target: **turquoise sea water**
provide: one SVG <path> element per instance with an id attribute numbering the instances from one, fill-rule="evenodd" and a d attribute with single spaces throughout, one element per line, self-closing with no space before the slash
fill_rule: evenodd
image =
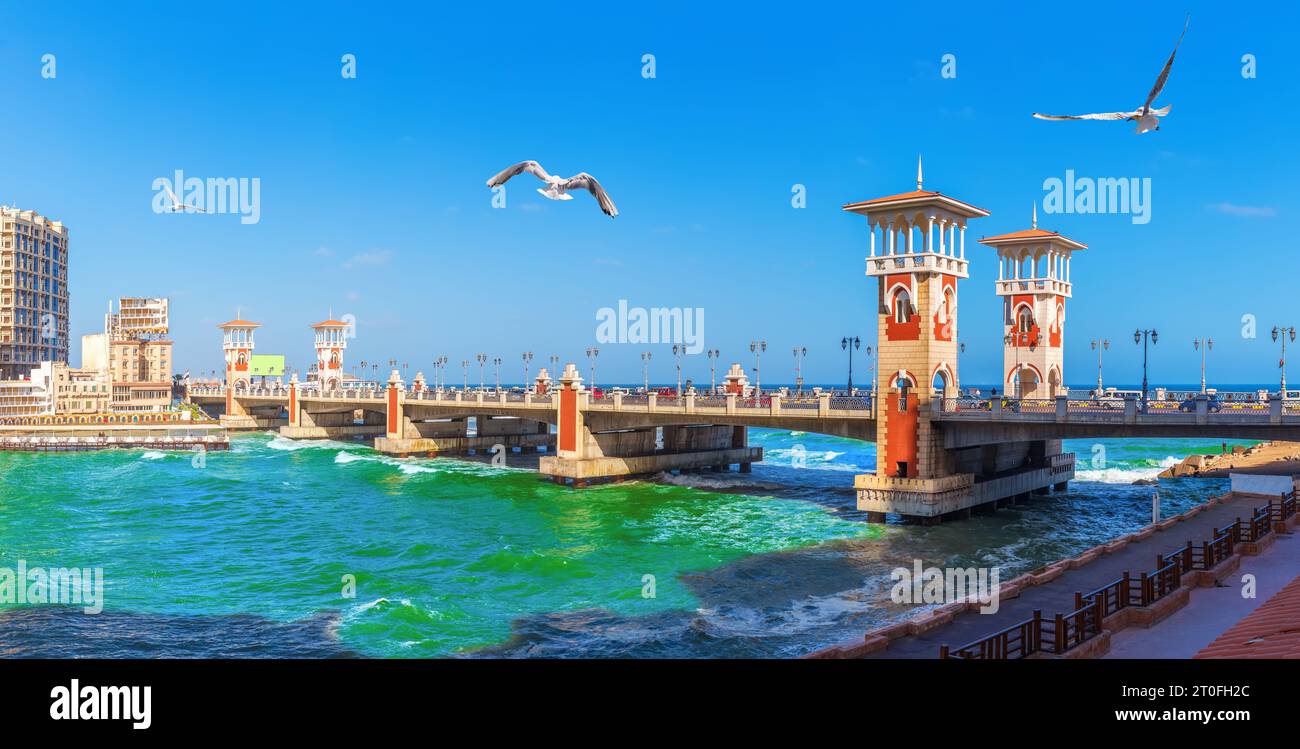
<path id="1" fill-rule="evenodd" d="M 921 558 L 927 565 L 1000 565 L 1003 580 L 1148 523 L 1152 488 L 1130 483 L 1191 452 L 1218 452 L 1222 443 L 1185 440 L 1066 442 L 1081 464 L 1069 491 L 968 521 L 937 526 L 869 525 L 855 508 L 851 477 L 874 467 L 874 446 L 868 443 L 789 431 L 751 430 L 751 443 L 765 448 L 766 460 L 750 474 L 710 473 L 573 490 L 539 480 L 535 456 L 516 456 L 507 467 L 454 459 L 392 459 L 354 442 L 294 442 L 266 434 L 235 436 L 229 453 L 211 453 L 196 467 L 189 452 L 128 451 L 58 454 L 0 453 L 0 567 L 102 567 L 105 579 L 105 611 L 94 617 L 73 607 L 0 604 L 0 655 L 492 657 L 549 656 L 766 657 L 795 655 L 854 636 L 875 625 L 917 613 L 887 600 L 889 570 Z M 1224 489 L 1225 480 L 1162 481 L 1163 512 L 1177 512 Z M 355 598 L 344 594 L 347 575 L 355 576 Z M 1092 465 L 1100 443 L 1105 462 Z"/>

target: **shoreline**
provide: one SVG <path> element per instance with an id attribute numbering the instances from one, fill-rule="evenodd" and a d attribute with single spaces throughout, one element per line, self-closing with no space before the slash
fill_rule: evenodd
<path id="1" fill-rule="evenodd" d="M 1227 452 L 1219 454 L 1194 454 L 1186 457 L 1178 463 L 1160 472 L 1156 478 L 1227 478 L 1230 473 L 1283 475 L 1300 476 L 1300 442 L 1264 441 L 1249 447 L 1236 446 Z"/>

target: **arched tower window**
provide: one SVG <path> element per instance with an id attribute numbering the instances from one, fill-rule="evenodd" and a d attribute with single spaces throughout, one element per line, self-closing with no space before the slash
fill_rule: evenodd
<path id="1" fill-rule="evenodd" d="M 945 324 L 949 322 L 955 308 L 955 295 L 952 287 L 947 287 L 944 291 L 939 311 L 939 322 Z"/>
<path id="2" fill-rule="evenodd" d="M 1017 312 L 1017 328 L 1019 332 L 1026 333 L 1030 331 L 1033 325 L 1033 318 L 1031 310 L 1028 306 L 1021 306 Z"/>
<path id="3" fill-rule="evenodd" d="M 901 289 L 894 295 L 893 313 L 895 323 L 905 323 L 910 322 L 911 316 L 911 307 L 910 296 L 906 290 Z"/>
<path id="4" fill-rule="evenodd" d="M 899 412 L 906 412 L 908 408 L 907 403 L 911 384 L 908 378 L 901 376 L 896 380 L 896 386 L 899 393 L 898 402 Z"/>

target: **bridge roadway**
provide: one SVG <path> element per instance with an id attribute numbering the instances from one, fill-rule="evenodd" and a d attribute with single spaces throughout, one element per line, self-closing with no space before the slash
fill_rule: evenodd
<path id="1" fill-rule="evenodd" d="M 1179 407 L 1184 401 L 1149 401 L 1145 409 L 1137 399 L 1070 399 L 1060 397 L 1053 399 L 1029 399 L 1015 400 L 964 398 L 934 399 L 931 403 L 933 419 L 942 423 L 944 446 L 950 450 L 1022 440 L 1110 438 L 1201 438 L 1300 441 L 1300 401 L 1229 401 L 1212 404 L 1207 399 L 1197 398 L 1184 410 Z"/>
<path id="2" fill-rule="evenodd" d="M 232 428 L 275 429 L 288 438 L 375 436 L 375 448 L 388 454 L 429 456 L 493 450 L 548 450 L 538 468 L 554 480 L 581 486 L 594 481 L 680 470 L 716 469 L 737 465 L 743 472 L 763 457 L 761 448 L 748 446 L 747 428 L 754 427 L 809 432 L 869 441 L 877 437 L 876 407 L 871 397 L 816 396 L 741 398 L 734 394 L 669 396 L 617 394 L 596 400 L 580 389 L 563 409 L 559 390 L 546 394 L 475 390 L 417 391 L 404 387 L 395 376 L 388 386 L 323 392 L 298 386 L 242 389 L 227 396 L 225 387 L 191 387 L 188 398 L 201 406 L 229 408 L 223 422 Z M 1203 399 L 1160 401 L 1073 399 L 1063 396 L 1050 399 L 927 398 L 917 415 L 931 426 L 943 456 L 934 475 L 918 477 L 866 474 L 854 477 L 859 506 L 874 521 L 883 521 L 887 512 L 929 520 L 966 516 L 975 506 L 1021 501 L 1030 494 L 1064 488 L 1074 474 L 1074 455 L 1061 451 L 1061 439 L 1173 437 L 1300 440 L 1300 401 L 1255 401 L 1213 402 Z M 563 434 L 561 412 L 570 407 L 572 438 Z M 477 432 L 467 431 L 470 416 L 476 419 Z"/>
<path id="3" fill-rule="evenodd" d="M 1224 402 L 1212 411 L 1208 401 L 1200 400 L 1193 409 L 1181 410 L 1177 401 L 1150 401 L 1144 410 L 1138 400 L 1057 398 L 1049 399 L 938 398 L 931 400 L 930 420 L 942 422 L 946 447 L 953 449 L 992 443 L 1030 439 L 1185 437 L 1300 440 L 1300 401 Z M 771 395 L 760 399 L 731 396 L 701 396 L 618 395 L 586 401 L 581 408 L 614 429 L 702 422 L 751 427 L 799 430 L 868 441 L 876 439 L 874 407 L 871 396 L 805 396 L 797 399 Z M 552 395 L 468 390 L 404 392 L 404 406 L 418 410 L 423 418 L 445 418 L 479 414 L 523 418 L 556 424 L 556 408 Z M 367 410 L 383 412 L 387 407 L 385 389 L 376 388 L 322 392 L 299 388 L 298 399 L 323 411 Z M 250 407 L 288 407 L 288 387 L 247 389 L 234 396 Z M 225 403 L 225 387 L 190 387 L 190 399 L 197 404 L 210 406 Z"/>
<path id="4" fill-rule="evenodd" d="M 875 420 L 870 397 L 832 397 L 828 395 L 788 400 L 777 395 L 746 399 L 730 396 L 694 396 L 674 397 L 616 394 L 612 397 L 588 400 L 581 407 L 589 425 L 600 431 L 706 423 L 733 426 L 796 430 L 869 441 L 876 439 Z M 474 416 L 513 417 L 556 425 L 559 412 L 553 396 L 511 392 L 404 390 L 402 405 L 407 416 L 416 420 L 455 418 Z M 387 390 L 374 388 L 325 392 L 299 389 L 297 396 L 304 408 L 318 413 L 360 410 L 384 413 L 387 409 Z M 254 388 L 234 394 L 246 410 L 289 407 L 288 387 L 275 388 Z M 203 407 L 225 404 L 225 387 L 190 387 L 189 400 Z"/>

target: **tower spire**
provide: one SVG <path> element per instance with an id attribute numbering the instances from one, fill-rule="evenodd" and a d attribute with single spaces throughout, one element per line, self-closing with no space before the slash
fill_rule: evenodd
<path id="1" fill-rule="evenodd" d="M 1032 217 L 1032 228 L 1036 230 L 1037 226 L 1036 201 L 1034 204 L 1033 202 Z"/>
<path id="2" fill-rule="evenodd" d="M 923 175 L 922 174 L 922 157 L 918 153 L 917 180 L 917 189 L 918 191 L 922 190 Z"/>

